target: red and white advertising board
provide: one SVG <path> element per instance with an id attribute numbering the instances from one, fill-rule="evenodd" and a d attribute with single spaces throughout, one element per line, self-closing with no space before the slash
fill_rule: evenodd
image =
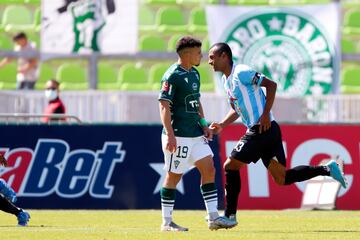
<path id="1" fill-rule="evenodd" d="M 281 124 L 284 146 L 287 159 L 287 168 L 292 168 L 299 165 L 317 165 L 322 160 L 339 155 L 344 162 L 344 172 L 347 178 L 349 184 L 347 189 L 341 188 L 339 194 L 336 205 L 338 209 L 360 209 L 360 125 L 307 125 Z M 238 205 L 239 209 L 276 209 L 299 208 L 301 204 L 302 196 L 305 185 L 304 182 L 294 184 L 287 186 L 278 186 L 273 180 L 260 160 L 255 164 L 250 164 L 241 171 L 242 186 Z M 243 125 L 236 124 L 226 127 L 221 133 L 220 138 L 220 154 L 222 163 L 224 162 L 235 144 L 245 132 L 246 128 Z"/>

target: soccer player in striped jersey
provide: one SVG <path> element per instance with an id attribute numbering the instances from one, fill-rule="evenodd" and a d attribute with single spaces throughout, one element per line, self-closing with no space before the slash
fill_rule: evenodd
<path id="1" fill-rule="evenodd" d="M 215 170 L 213 162 L 213 154 L 208 144 L 208 139 L 212 139 L 212 132 L 208 127 L 204 114 L 200 100 L 200 77 L 199 72 L 192 66 L 199 66 L 202 57 L 201 50 L 202 43 L 198 40 L 187 36 L 180 39 L 177 43 L 176 50 L 179 57 L 178 62 L 173 64 L 165 73 L 161 81 L 162 86 L 159 97 L 160 116 L 163 124 L 162 147 L 164 154 L 165 165 L 164 168 L 167 172 L 161 191 L 162 220 L 161 231 L 188 231 L 188 228 L 182 227 L 173 222 L 172 217 L 175 202 L 176 186 L 185 172 L 194 166 L 198 169 L 201 175 L 201 185 L 200 187 L 208 214 L 207 220 L 209 229 L 214 230 L 221 228 L 229 228 L 234 227 L 236 223 L 223 216 L 219 216 L 217 206 L 218 200 L 217 191 L 215 183 Z"/>
<path id="2" fill-rule="evenodd" d="M 320 175 L 327 176 L 331 176 L 338 181 L 345 189 L 347 184 L 343 174 L 335 160 L 330 161 L 324 166 L 298 166 L 294 168 L 286 170 L 286 161 L 283 147 L 280 127 L 275 120 L 271 110 L 275 97 L 277 84 L 262 74 L 252 69 L 247 65 L 235 64 L 232 59 L 232 51 L 228 44 L 224 43 L 216 43 L 209 49 L 209 58 L 208 63 L 212 66 L 214 71 L 218 71 L 223 73 L 222 79 L 225 91 L 231 108 L 225 118 L 220 122 L 213 122 L 210 127 L 216 135 L 225 127 L 232 123 L 240 117 L 242 121 L 247 127 L 245 135 L 241 137 L 224 164 L 225 176 L 226 203 L 225 216 L 236 221 L 236 214 L 239 192 L 240 194 L 241 183 L 239 170 L 251 162 L 255 163 L 261 158 L 264 165 L 268 170 L 277 184 L 282 185 L 287 185 L 297 182 L 303 181 Z M 266 97 L 265 95 L 261 87 L 266 88 Z"/>

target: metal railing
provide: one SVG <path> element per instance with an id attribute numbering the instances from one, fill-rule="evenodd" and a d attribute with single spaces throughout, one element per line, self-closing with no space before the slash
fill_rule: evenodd
<path id="1" fill-rule="evenodd" d="M 65 114 L 37 114 L 15 113 L 0 113 L 0 123 L 5 123 L 7 124 L 12 123 L 16 123 L 18 124 L 23 123 L 27 123 L 31 124 L 35 123 L 54 124 L 69 124 L 74 123 L 81 124 L 83 123 L 77 116 Z M 51 118 L 51 121 L 45 123 L 40 120 L 44 118 L 45 117 Z"/>

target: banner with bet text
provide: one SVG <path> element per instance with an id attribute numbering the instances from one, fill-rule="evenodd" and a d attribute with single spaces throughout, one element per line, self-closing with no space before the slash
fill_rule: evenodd
<path id="1" fill-rule="evenodd" d="M 210 43 L 225 42 L 229 44 L 233 52 L 233 58 L 236 63 L 246 64 L 267 76 L 278 83 L 278 89 L 277 94 L 287 96 L 298 96 L 324 94 L 337 92 L 339 81 L 340 50 L 339 45 L 339 4 L 335 3 L 327 4 L 277 7 L 257 6 L 206 6 L 206 12 Z M 217 87 L 221 89 L 221 83 Z"/>
<path id="2" fill-rule="evenodd" d="M 133 53 L 137 50 L 138 28 L 138 1 L 120 0 L 53 0 L 49 1 L 42 1 L 41 43 L 41 51 L 44 53 L 89 53 L 96 52 L 109 54 L 124 53 Z"/>

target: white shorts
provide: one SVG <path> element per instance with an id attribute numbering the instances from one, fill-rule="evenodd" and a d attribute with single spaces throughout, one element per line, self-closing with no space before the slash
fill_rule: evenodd
<path id="1" fill-rule="evenodd" d="M 164 170 L 174 173 L 179 174 L 183 174 L 194 166 L 195 162 L 208 156 L 213 156 L 213 153 L 210 147 L 206 138 L 202 136 L 193 138 L 187 137 L 176 137 L 177 147 L 176 152 L 172 153 L 165 149 L 167 141 L 167 136 L 162 133 L 162 148 L 164 155 L 164 162 L 165 160 Z"/>

